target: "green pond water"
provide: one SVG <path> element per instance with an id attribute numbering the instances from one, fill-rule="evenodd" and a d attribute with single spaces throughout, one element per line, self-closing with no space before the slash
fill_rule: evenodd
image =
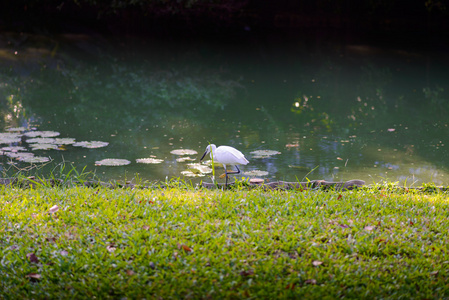
<path id="1" fill-rule="evenodd" d="M 208 143 L 233 146 L 245 154 L 250 164 L 241 167 L 242 172 L 263 171 L 268 172 L 262 178 L 288 181 L 320 179 L 335 181 L 362 179 L 370 183 L 388 180 L 410 185 L 432 182 L 441 185 L 449 185 L 449 126 L 449 55 L 432 47 L 414 48 L 339 39 L 325 39 L 321 37 L 248 39 L 244 42 L 179 41 L 124 38 L 109 39 L 94 35 L 70 34 L 49 37 L 35 34 L 1 33 L 0 41 L 0 131 L 21 127 L 25 129 L 21 134 L 32 131 L 55 131 L 61 134 L 56 138 L 72 138 L 78 141 L 101 141 L 109 144 L 103 148 L 88 148 L 57 144 L 52 150 L 30 150 L 31 144 L 21 135 L 19 141 L 2 143 L 1 147 L 22 146 L 37 156 L 51 158 L 52 162 L 44 166 L 14 160 L 3 152 L 1 169 L 5 176 L 18 171 L 49 173 L 62 162 L 71 163 L 79 170 L 93 171 L 101 180 L 163 180 L 174 178 L 211 181 L 210 174 L 200 178 L 184 177 L 182 172 L 192 168 L 186 164 L 198 162 Z M 179 162 L 171 150 L 192 149 L 199 153 L 190 156 L 194 161 Z M 99 166 L 95 163 L 106 158 L 127 159 L 130 163 L 124 166 Z M 268 157 L 255 157 L 251 152 L 258 150 L 275 150 L 282 153 Z M 151 158 L 162 160 L 159 164 L 136 163 L 136 159 Z"/>

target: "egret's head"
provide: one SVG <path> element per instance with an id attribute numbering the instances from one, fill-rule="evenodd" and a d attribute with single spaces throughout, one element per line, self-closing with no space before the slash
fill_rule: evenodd
<path id="1" fill-rule="evenodd" d="M 200 160 L 200 161 L 204 159 L 204 157 L 212 151 L 215 150 L 216 146 L 213 144 L 211 144 L 207 146 L 205 151 Z"/>

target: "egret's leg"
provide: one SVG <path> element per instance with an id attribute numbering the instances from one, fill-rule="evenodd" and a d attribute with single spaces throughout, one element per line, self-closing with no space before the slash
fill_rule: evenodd
<path id="1" fill-rule="evenodd" d="M 225 165 L 224 164 L 225 174 L 225 179 L 226 177 L 225 182 L 225 186 L 227 186 L 228 177 L 228 173 Z"/>
<path id="2" fill-rule="evenodd" d="M 227 178 L 227 171 L 226 166 L 224 163 L 223 165 L 225 172 L 225 173 L 220 175 L 220 176 L 218 177 L 223 178 L 226 176 Z"/>
<path id="3" fill-rule="evenodd" d="M 239 174 L 241 172 L 237 165 L 235 165 L 235 168 L 238 170 L 236 171 L 232 171 L 226 173 L 230 174 Z"/>

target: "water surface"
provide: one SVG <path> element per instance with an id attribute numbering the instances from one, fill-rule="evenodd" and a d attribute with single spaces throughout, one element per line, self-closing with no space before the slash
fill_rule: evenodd
<path id="1" fill-rule="evenodd" d="M 244 171 L 260 170 L 268 172 L 267 179 L 292 181 L 308 179 L 338 180 L 363 179 L 369 183 L 388 180 L 410 185 L 425 182 L 449 185 L 449 158 L 447 149 L 449 97 L 449 56 L 439 51 L 364 42 L 348 42 L 341 39 L 303 38 L 248 40 L 244 42 L 170 41 L 135 39 L 108 39 L 104 37 L 70 34 L 52 37 L 26 34 L 5 34 L 0 40 L 0 129 L 22 126 L 31 129 L 59 131 L 62 137 L 71 137 L 79 141 L 104 141 L 110 143 L 107 147 L 95 149 L 67 146 L 57 150 L 37 151 L 38 155 L 50 157 L 54 161 L 42 171 L 48 172 L 62 161 L 71 162 L 80 169 L 94 171 L 102 180 L 123 179 L 163 180 L 182 176 L 180 172 L 187 169 L 186 163 L 177 162 L 171 151 L 180 148 L 196 150 L 199 154 L 193 157 L 197 163 L 208 142 L 236 147 L 246 155 L 251 164 L 240 168 Z M 106 158 L 130 159 L 131 164 L 119 167 L 95 166 L 95 162 Z M 263 149 L 278 150 L 281 154 L 266 158 L 253 158 L 250 152 Z M 3 156 L 2 171 L 29 167 L 25 162 L 12 167 L 8 158 Z M 162 158 L 164 163 L 152 165 L 135 163 L 137 158 Z M 24 141 L 12 144 L 28 146 Z M 211 180 L 205 177 L 193 180 Z"/>

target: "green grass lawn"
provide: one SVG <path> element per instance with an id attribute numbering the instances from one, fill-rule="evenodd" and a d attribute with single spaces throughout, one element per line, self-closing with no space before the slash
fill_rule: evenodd
<path id="1" fill-rule="evenodd" d="M 331 299 L 340 298 L 440 299 L 449 297 L 449 272 L 448 241 L 449 197 L 446 193 L 401 192 L 375 188 L 344 192 L 330 191 L 274 191 L 250 190 L 228 191 L 180 188 L 154 189 L 118 189 L 75 187 L 20 189 L 5 187 L 0 190 L 0 298 L 11 299 L 95 298 L 99 299 L 172 298 L 199 298 L 222 299 L 262 298 L 266 299 L 291 298 Z"/>

